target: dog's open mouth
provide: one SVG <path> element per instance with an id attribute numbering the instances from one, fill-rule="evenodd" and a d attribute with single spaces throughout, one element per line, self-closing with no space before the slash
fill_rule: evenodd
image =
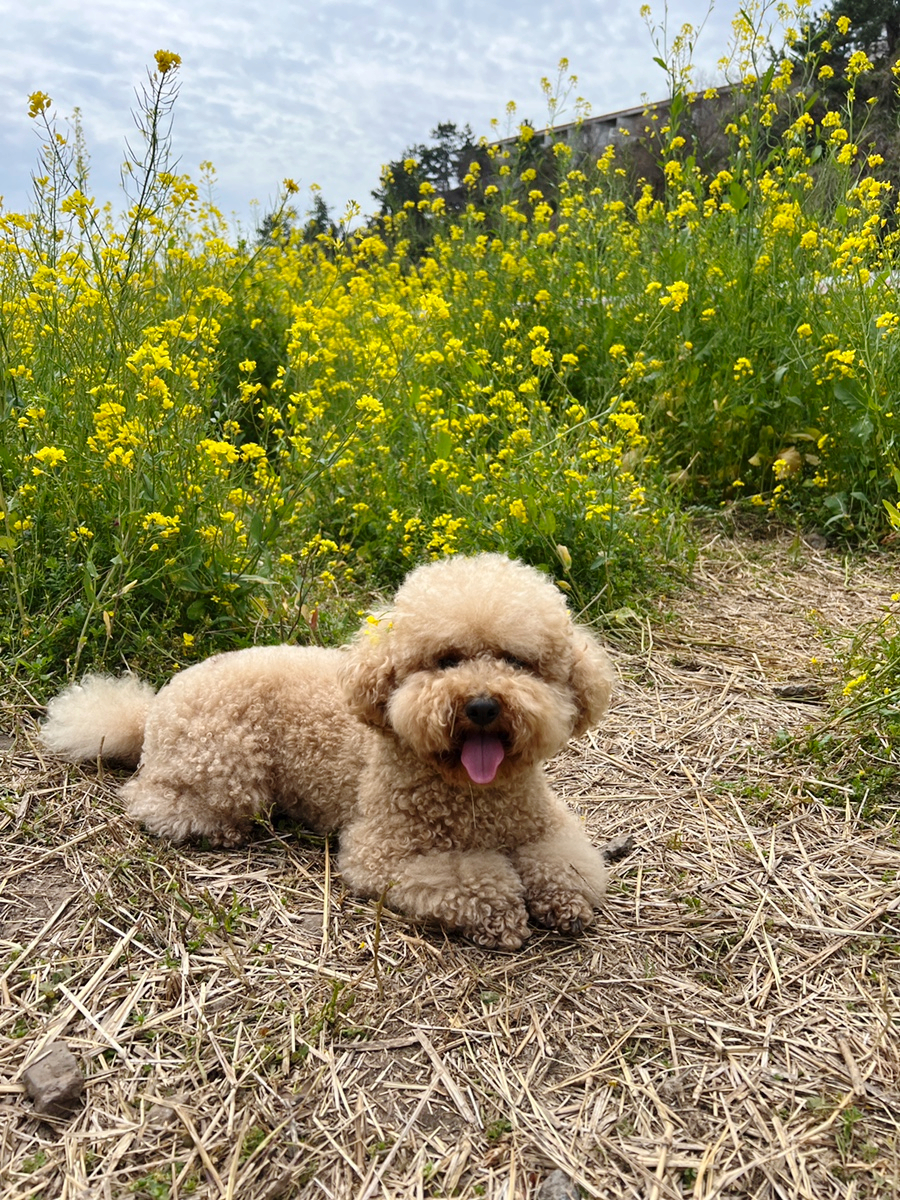
<path id="1" fill-rule="evenodd" d="M 488 784 L 492 782 L 505 756 L 505 750 L 501 739 L 495 734 L 478 731 L 467 734 L 461 749 L 461 762 L 472 782 L 479 784 Z"/>

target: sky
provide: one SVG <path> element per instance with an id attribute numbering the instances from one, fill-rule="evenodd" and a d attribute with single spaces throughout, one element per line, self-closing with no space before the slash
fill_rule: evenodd
<path id="1" fill-rule="evenodd" d="M 245 229 L 253 229 L 275 205 L 282 179 L 291 178 L 301 186 L 295 203 L 302 213 L 311 203 L 310 185 L 315 184 L 336 218 L 352 199 L 368 214 L 377 207 L 371 197 L 383 163 L 400 158 L 407 146 L 426 141 L 437 122 L 468 123 L 476 136 L 492 134 L 491 119 L 499 120 L 498 137 L 507 131 L 507 103 L 539 128 L 547 124 L 541 77 L 555 78 L 561 57 L 579 79 L 575 90 L 597 115 L 666 97 L 666 82 L 638 0 L 349 0 L 242 0 L 0 0 L 0 194 L 4 212 L 27 209 L 41 142 L 36 122 L 28 117 L 28 96 L 38 90 L 50 95 L 60 126 L 79 108 L 91 162 L 91 193 L 100 203 L 124 204 L 118 177 L 127 142 L 137 140 L 131 110 L 159 48 L 180 54 L 180 89 L 174 112 L 173 146 L 179 169 L 199 182 L 200 162 L 211 161 L 216 169 L 215 204 Z M 720 82 L 715 65 L 727 49 L 736 0 L 707 14 L 708 0 L 670 0 L 668 10 L 652 0 L 656 23 L 666 22 L 670 39 L 683 23 L 705 24 L 694 55 L 700 85 Z"/>

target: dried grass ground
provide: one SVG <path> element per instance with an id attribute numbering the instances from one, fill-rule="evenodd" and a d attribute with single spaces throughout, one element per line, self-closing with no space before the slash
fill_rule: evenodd
<path id="1" fill-rule="evenodd" d="M 558 1167 L 593 1197 L 808 1198 L 897 1196 L 900 1191 L 900 875 L 897 810 L 850 803 L 851 792 L 773 749 L 776 739 L 828 718 L 828 709 L 789 698 L 781 688 L 810 678 L 812 656 L 829 668 L 825 631 L 848 631 L 876 612 L 892 587 L 887 570 L 795 546 L 713 541 L 701 557 L 694 590 L 615 655 L 622 682 L 610 721 L 553 763 L 550 771 L 600 842 L 631 832 L 638 848 L 620 866 L 598 924 L 578 941 L 537 933 L 518 954 L 488 954 L 345 896 L 327 846 L 287 828 L 267 832 L 241 853 L 170 848 L 121 821 L 114 774 L 64 768 L 40 753 L 31 718 L 14 697 L 3 711 L 0 912 L 0 1185 L 7 1200 L 37 1197 L 305 1197 L 528 1196 Z M 40 1121 L 22 1091 L 22 1070 L 54 1038 L 67 1040 L 88 1074 L 84 1104 L 65 1122 Z"/>

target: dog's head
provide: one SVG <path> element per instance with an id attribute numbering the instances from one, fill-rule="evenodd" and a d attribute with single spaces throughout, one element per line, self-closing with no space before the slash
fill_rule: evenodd
<path id="1" fill-rule="evenodd" d="M 450 782 L 486 785 L 505 779 L 552 756 L 570 740 L 598 722 L 609 704 L 612 674 L 608 659 L 590 632 L 572 622 L 561 592 L 538 571 L 496 553 L 443 559 L 412 571 L 398 592 L 389 616 L 365 623 L 342 669 L 342 682 L 350 708 L 365 722 L 390 731 L 417 756 Z"/>

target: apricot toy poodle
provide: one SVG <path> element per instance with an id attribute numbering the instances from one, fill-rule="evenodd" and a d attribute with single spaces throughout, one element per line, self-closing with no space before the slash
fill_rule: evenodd
<path id="1" fill-rule="evenodd" d="M 88 676 L 51 700 L 41 737 L 49 749 L 72 761 L 111 759 L 139 769 L 122 788 L 129 812 L 154 834 L 179 842 L 200 837 L 217 846 L 236 847 L 274 806 L 314 831 L 340 833 L 339 868 L 349 889 L 424 921 L 434 920 L 485 947 L 517 948 L 529 936 L 529 918 L 539 926 L 576 933 L 591 921 L 609 873 L 603 855 L 589 841 L 581 821 L 548 786 L 542 763 L 599 721 L 609 702 L 612 672 L 606 655 L 590 632 L 571 621 L 562 592 L 541 572 L 499 554 L 448 557 L 413 570 L 398 591 L 388 613 L 367 620 L 351 645 L 336 649 L 279 645 L 219 654 L 180 673 L 158 692 L 134 677 Z"/>

